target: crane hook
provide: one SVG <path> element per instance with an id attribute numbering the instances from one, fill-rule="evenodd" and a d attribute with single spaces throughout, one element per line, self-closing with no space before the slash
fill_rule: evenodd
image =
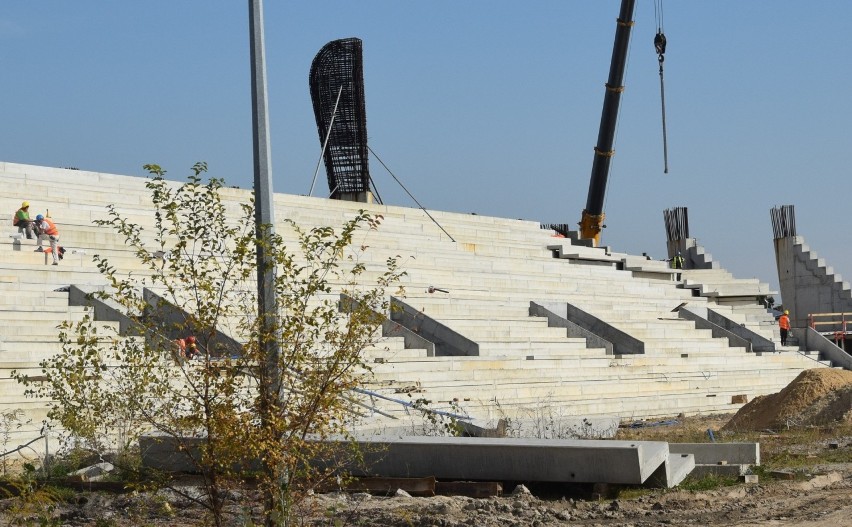
<path id="1" fill-rule="evenodd" d="M 668 174 L 668 160 L 665 103 L 664 80 L 663 65 L 665 58 L 664 56 L 666 48 L 666 37 L 660 28 L 654 38 L 654 46 L 658 56 L 660 83 L 661 97 L 662 122 L 663 144 L 664 166 L 664 173 Z"/>
<path id="2" fill-rule="evenodd" d="M 664 60 L 664 56 L 666 48 L 666 38 L 664 34 L 660 29 L 654 37 L 654 44 L 656 52 L 658 56 L 658 60 L 661 64 Z"/>

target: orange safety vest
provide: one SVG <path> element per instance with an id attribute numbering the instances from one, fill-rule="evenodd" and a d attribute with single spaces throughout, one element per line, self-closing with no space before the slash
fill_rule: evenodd
<path id="1" fill-rule="evenodd" d="M 44 218 L 42 221 L 48 224 L 48 228 L 43 232 L 46 234 L 52 236 L 58 236 L 59 234 L 58 228 L 56 226 L 50 219 Z"/>
<path id="2" fill-rule="evenodd" d="M 790 321 L 788 316 L 786 315 L 781 315 L 778 320 L 779 320 L 779 328 L 782 329 L 789 330 L 790 328 Z"/>

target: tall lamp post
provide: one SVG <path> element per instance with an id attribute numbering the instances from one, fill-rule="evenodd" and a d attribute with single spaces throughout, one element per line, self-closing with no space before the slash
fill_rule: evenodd
<path id="1" fill-rule="evenodd" d="M 255 219 L 257 236 L 268 241 L 274 232 L 274 205 L 271 174 L 271 154 L 269 134 L 269 127 L 262 0 L 249 0 L 252 107 L 254 174 Z M 278 341 L 274 336 L 276 332 L 277 304 L 274 287 L 276 272 L 274 262 L 262 243 L 257 250 L 258 316 L 261 324 L 260 329 L 266 360 L 266 371 L 272 392 L 276 397 L 280 395 L 280 374 L 278 368 L 280 352 Z"/>

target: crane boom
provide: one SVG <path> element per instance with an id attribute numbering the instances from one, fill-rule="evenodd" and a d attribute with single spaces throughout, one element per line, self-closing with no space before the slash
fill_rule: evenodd
<path id="1" fill-rule="evenodd" d="M 622 0 L 617 25 L 609 73 L 592 170 L 587 201 L 580 223 L 580 238 L 593 239 L 594 245 L 598 246 L 605 216 L 603 207 L 611 158 L 614 154 L 613 146 L 620 100 L 623 89 L 623 81 L 632 26 L 635 0 Z"/>

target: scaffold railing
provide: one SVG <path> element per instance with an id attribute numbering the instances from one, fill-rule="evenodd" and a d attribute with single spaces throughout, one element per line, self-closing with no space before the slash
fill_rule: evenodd
<path id="1" fill-rule="evenodd" d="M 848 312 L 841 312 L 837 313 L 816 313 L 808 315 L 808 324 L 811 328 L 834 341 L 837 346 L 845 350 L 845 342 L 850 330 L 849 322 L 852 317 L 852 313 Z"/>
<path id="2" fill-rule="evenodd" d="M 832 333 L 836 331 L 841 331 L 846 333 L 850 322 L 852 322 L 852 312 L 840 312 L 838 313 L 814 313 L 808 315 L 808 323 L 811 328 L 823 334 Z"/>

